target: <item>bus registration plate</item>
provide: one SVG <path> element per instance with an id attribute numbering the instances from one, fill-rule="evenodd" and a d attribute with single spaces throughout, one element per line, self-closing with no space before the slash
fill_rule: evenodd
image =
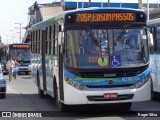
<path id="1" fill-rule="evenodd" d="M 115 98 L 119 97 L 118 96 L 118 93 L 104 93 L 104 98 L 110 99 Z"/>

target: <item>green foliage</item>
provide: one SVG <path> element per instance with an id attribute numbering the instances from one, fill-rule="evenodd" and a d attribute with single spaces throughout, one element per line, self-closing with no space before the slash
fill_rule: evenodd
<path id="1" fill-rule="evenodd" d="M 2 43 L 2 38 L 0 34 L 0 43 Z"/>

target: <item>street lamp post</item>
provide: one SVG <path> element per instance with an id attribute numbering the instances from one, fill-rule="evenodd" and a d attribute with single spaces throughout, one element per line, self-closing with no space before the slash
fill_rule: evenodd
<path id="1" fill-rule="evenodd" d="M 14 44 L 14 31 L 13 30 L 9 30 L 13 32 L 13 37 L 12 35 L 13 41 Z"/>
<path id="2" fill-rule="evenodd" d="M 8 41 L 8 35 L 6 35 L 7 39 L 7 46 L 9 44 Z"/>
<path id="3" fill-rule="evenodd" d="M 108 0 L 108 7 L 110 7 L 110 0 Z"/>
<path id="4" fill-rule="evenodd" d="M 149 0 L 147 0 L 147 21 L 149 21 Z"/>
<path id="5" fill-rule="evenodd" d="M 19 34 L 19 40 L 21 43 L 21 34 L 22 24 L 24 23 L 19 23 L 21 22 L 18 23 L 14 23 L 19 25 L 19 31 L 20 29 Z"/>

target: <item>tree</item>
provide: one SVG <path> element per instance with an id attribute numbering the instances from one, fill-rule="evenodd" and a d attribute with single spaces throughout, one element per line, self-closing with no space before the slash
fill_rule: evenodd
<path id="1" fill-rule="evenodd" d="M 2 38 L 0 34 L 0 43 L 2 43 Z"/>

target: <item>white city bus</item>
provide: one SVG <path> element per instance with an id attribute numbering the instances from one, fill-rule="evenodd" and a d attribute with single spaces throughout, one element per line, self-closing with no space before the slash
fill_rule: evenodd
<path id="1" fill-rule="evenodd" d="M 86 8 L 84 9 L 73 10 L 62 13 L 61 15 L 55 16 L 47 20 L 36 24 L 31 27 L 31 75 L 33 79 L 38 87 L 39 94 L 42 98 L 47 94 L 55 98 L 60 110 L 67 110 L 69 105 L 103 104 L 112 103 L 116 103 L 121 104 L 125 109 L 130 109 L 132 102 L 151 100 L 151 84 L 149 64 L 149 46 L 146 25 L 146 15 L 144 11 L 140 10 L 117 8 Z"/>
<path id="2" fill-rule="evenodd" d="M 147 23 L 147 27 L 148 31 L 152 34 L 153 38 L 153 41 L 151 41 L 150 52 L 150 67 L 152 79 L 152 88 L 153 96 L 151 97 L 156 98 L 158 92 L 159 94 L 160 92 L 160 18 L 156 18 L 158 19 L 149 20 Z"/>
<path id="3" fill-rule="evenodd" d="M 30 67 L 31 62 L 30 59 L 31 48 L 29 47 L 31 46 L 30 43 L 11 43 L 13 44 L 9 44 L 8 47 L 8 56 L 9 54 L 8 58 L 12 57 L 12 59 L 16 59 L 18 63 L 20 63 L 19 67 L 18 65 L 17 68 L 19 69 L 19 73 L 24 72 L 27 74 L 29 74 L 31 72 Z"/>

